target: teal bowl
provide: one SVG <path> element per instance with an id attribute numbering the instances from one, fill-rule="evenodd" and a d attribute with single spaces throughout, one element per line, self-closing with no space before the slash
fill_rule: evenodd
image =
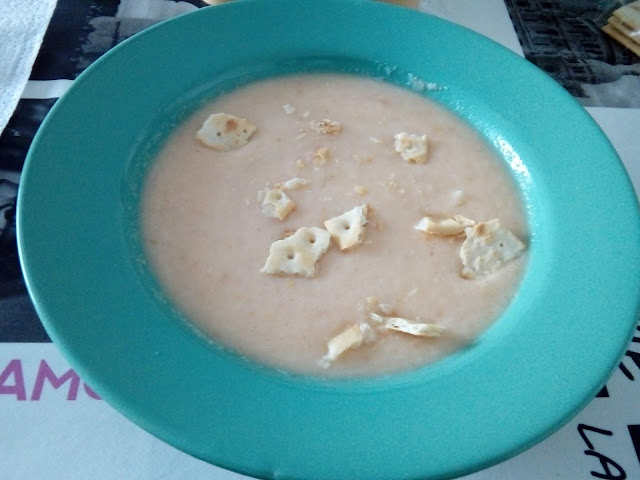
<path id="1" fill-rule="evenodd" d="M 255 477 L 285 479 L 446 479 L 483 469 L 529 448 L 563 425 L 594 397 L 621 358 L 638 319 L 640 294 L 640 216 L 637 198 L 618 156 L 596 124 L 566 92 L 533 66 L 492 41 L 451 23 L 404 8 L 358 0 L 240 1 L 201 10 L 155 26 L 110 51 L 78 78 L 66 95 L 57 102 L 35 138 L 23 171 L 18 201 L 18 242 L 25 278 L 36 309 L 52 339 L 74 368 L 111 405 L 155 436 L 202 460 Z M 140 190 L 147 167 L 169 132 L 202 102 L 234 87 L 262 77 L 312 71 L 337 71 L 377 77 L 410 88 L 410 74 L 445 88 L 423 92 L 468 122 L 497 151 L 519 187 L 525 203 L 530 234 L 530 257 L 519 291 L 500 319 L 469 347 L 434 364 L 403 373 L 363 379 L 331 380 L 280 372 L 252 362 L 206 340 L 187 326 L 153 287 L 154 280 L 146 268 L 136 226 Z"/>

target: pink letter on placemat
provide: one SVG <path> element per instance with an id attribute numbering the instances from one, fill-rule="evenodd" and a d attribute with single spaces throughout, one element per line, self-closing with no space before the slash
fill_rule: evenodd
<path id="1" fill-rule="evenodd" d="M 26 400 L 26 394 L 24 382 L 24 378 L 21 361 L 17 359 L 14 359 L 9 362 L 7 366 L 0 375 L 0 394 L 9 394 L 16 395 L 17 400 L 22 401 Z M 5 385 L 6 382 L 12 374 L 14 378 L 14 385 Z"/>
<path id="2" fill-rule="evenodd" d="M 66 382 L 70 380 L 71 381 L 67 398 L 67 400 L 76 400 L 80 383 L 80 377 L 70 368 L 65 374 L 60 377 L 57 377 L 45 360 L 41 360 L 31 398 L 31 400 L 40 400 L 45 380 L 48 380 L 55 390 L 60 387 Z"/>

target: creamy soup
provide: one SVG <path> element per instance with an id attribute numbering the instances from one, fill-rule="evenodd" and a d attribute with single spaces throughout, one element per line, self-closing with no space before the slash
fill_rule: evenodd
<path id="1" fill-rule="evenodd" d="M 257 82 L 225 94 L 195 113 L 173 133 L 159 154 L 148 175 L 142 200 L 142 232 L 148 260 L 167 296 L 190 322 L 214 341 L 259 362 L 290 371 L 321 375 L 372 375 L 413 368 L 432 362 L 470 343 L 500 315 L 515 294 L 526 262 L 526 253 L 505 264 L 491 274 L 463 279 L 460 252 L 466 234 L 447 236 L 427 234 L 413 228 L 426 215 L 445 219 L 458 214 L 480 222 L 496 218 L 526 244 L 527 231 L 523 206 L 514 183 L 501 160 L 468 125 L 442 107 L 420 95 L 380 81 L 347 75 L 291 75 Z M 365 204 L 368 208 L 366 230 L 359 244 L 342 251 L 334 239 L 326 253 L 317 260 L 313 277 L 262 272 L 272 244 L 302 227 L 324 228 L 325 221 Z M 225 152 L 209 148 L 196 139 L 196 134 L 210 114 L 221 112 L 248 120 L 257 128 L 246 145 Z M 349 349 L 329 364 L 321 360 L 327 355 L 327 342 L 352 325 L 371 325 L 376 340 Z M 265 215 L 262 205 L 266 190 L 296 177 L 307 181 L 286 192 L 296 206 L 283 220 Z M 439 337 L 422 337 L 387 329 L 370 321 L 371 313 L 445 327 Z M 425 163 L 407 162 L 396 149 L 395 135 L 403 132 L 428 137 L 428 152 Z M 340 131 L 317 128 L 320 120 L 330 120 Z"/>

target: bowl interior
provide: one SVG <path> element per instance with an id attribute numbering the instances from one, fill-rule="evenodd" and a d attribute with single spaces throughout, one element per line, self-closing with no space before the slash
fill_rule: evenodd
<path id="1" fill-rule="evenodd" d="M 150 292 L 173 319 L 193 330 L 192 324 L 168 300 L 147 262 L 140 230 L 140 203 L 148 173 L 159 151 L 163 147 L 171 133 L 195 111 L 216 97 L 248 83 L 269 78 L 302 73 L 338 73 L 373 78 L 396 85 L 431 98 L 454 112 L 464 121 L 471 124 L 494 150 L 517 185 L 523 197 L 521 201 L 525 204 L 528 223 L 534 227 L 529 243 L 535 238 L 535 226 L 539 223 L 536 217 L 541 201 L 532 185 L 528 169 L 512 144 L 521 140 L 516 132 L 497 115 L 493 106 L 485 105 L 481 98 L 466 97 L 464 91 L 456 91 L 418 78 L 412 72 L 378 62 L 368 62 L 357 58 L 339 57 L 299 57 L 266 64 L 243 67 L 241 71 L 231 71 L 182 94 L 153 118 L 149 122 L 144 132 L 140 132 L 138 144 L 128 158 L 121 188 L 124 226 L 131 254 L 142 278 Z M 224 353 L 224 346 L 216 343 L 214 339 L 203 337 L 204 342 Z M 533 240 L 531 249 L 536 256 L 537 242 Z M 518 151 L 525 151 L 524 142 Z M 237 361 L 247 361 L 243 357 Z"/>

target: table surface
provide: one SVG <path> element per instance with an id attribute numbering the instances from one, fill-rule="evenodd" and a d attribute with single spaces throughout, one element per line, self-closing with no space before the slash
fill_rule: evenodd
<path id="1" fill-rule="evenodd" d="M 121 416 L 95 394 L 68 365 L 45 333 L 29 301 L 20 272 L 15 244 L 15 201 L 22 165 L 31 140 L 47 112 L 84 69 L 115 44 L 159 21 L 206 5 L 198 0 L 175 2 L 171 0 L 59 0 L 29 80 L 15 112 L 0 137 L 0 303 L 0 479 L 65 478 L 69 479 L 176 478 L 231 480 L 246 477 L 201 462 L 157 440 Z M 640 59 L 598 30 L 617 1 L 527 0 L 421 0 L 419 9 L 474 29 L 522 55 L 552 75 L 588 110 L 614 144 L 636 188 L 640 193 Z M 621 363 L 605 387 L 592 402 L 563 428 L 531 449 L 503 463 L 463 478 L 471 480 L 534 479 L 640 478 L 640 326 Z"/>

